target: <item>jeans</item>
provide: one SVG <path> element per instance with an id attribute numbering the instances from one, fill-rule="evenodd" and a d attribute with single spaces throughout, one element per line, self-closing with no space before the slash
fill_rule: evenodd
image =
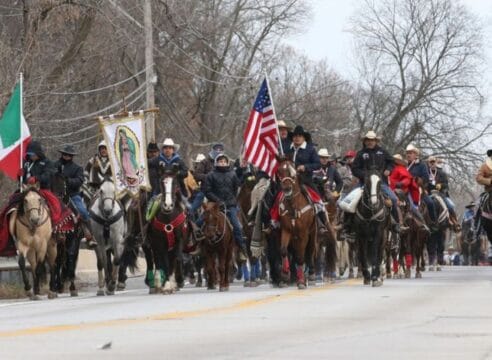
<path id="1" fill-rule="evenodd" d="M 435 222 L 437 219 L 436 210 L 434 202 L 430 196 L 426 194 L 422 196 L 422 198 L 426 205 L 428 210 L 431 221 Z"/>
<path id="2" fill-rule="evenodd" d="M 398 224 L 400 221 L 397 206 L 397 197 L 387 184 L 383 183 L 381 183 L 381 191 L 389 197 L 392 203 L 391 213 L 393 217 L 393 218 Z"/>
<path id="3" fill-rule="evenodd" d="M 76 194 L 71 196 L 71 200 L 73 204 L 79 213 L 83 220 L 84 221 L 89 221 L 90 217 L 89 213 L 84 203 L 80 194 Z"/>
<path id="4" fill-rule="evenodd" d="M 191 206 L 191 213 L 194 214 L 195 214 L 202 204 L 205 197 L 204 193 L 201 191 L 197 191 L 194 196 Z"/>
<path id="5" fill-rule="evenodd" d="M 239 247 L 242 247 L 243 243 L 244 243 L 242 230 L 242 226 L 237 215 L 239 210 L 237 206 L 235 206 L 227 208 L 226 214 L 233 228 L 233 235 L 236 242 Z"/>
<path id="6" fill-rule="evenodd" d="M 444 197 L 443 195 L 443 199 L 448 209 L 450 214 L 455 214 L 455 205 L 449 197 Z"/>

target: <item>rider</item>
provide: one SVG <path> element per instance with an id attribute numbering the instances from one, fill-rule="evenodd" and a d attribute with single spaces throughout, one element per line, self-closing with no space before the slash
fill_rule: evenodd
<path id="1" fill-rule="evenodd" d="M 427 192 L 428 185 L 429 181 L 429 172 L 426 164 L 420 160 L 420 150 L 412 144 L 409 144 L 406 149 L 406 156 L 408 164 L 407 168 L 415 180 L 418 186 L 422 189 L 421 198 L 426 205 L 431 220 L 434 224 L 437 220 L 436 210 L 434 202 L 430 196 Z"/>
<path id="2" fill-rule="evenodd" d="M 87 163 L 84 170 L 84 176 L 85 182 L 89 187 L 90 194 L 86 194 L 91 198 L 94 193 L 98 190 L 105 178 L 112 176 L 112 171 L 110 161 L 108 156 L 108 152 L 107 147 L 104 141 L 101 141 L 98 145 L 98 151 Z"/>
<path id="3" fill-rule="evenodd" d="M 344 198 L 354 187 L 354 177 L 352 173 L 352 167 L 353 161 L 357 153 L 353 150 L 348 150 L 340 162 L 339 172 L 342 179 L 343 185 L 341 193 L 341 198 Z"/>
<path id="4" fill-rule="evenodd" d="M 487 157 L 485 161 L 481 166 L 476 177 L 477 183 L 484 186 L 484 190 L 480 196 L 480 200 L 477 205 L 477 211 L 475 212 L 474 225 L 474 235 L 477 239 L 480 233 L 481 207 L 483 202 L 486 198 L 486 195 L 492 193 L 492 149 L 487 150 Z"/>
<path id="5" fill-rule="evenodd" d="M 392 157 L 388 154 L 386 150 L 379 145 L 380 138 L 376 134 L 374 131 L 371 130 L 366 133 L 362 139 L 363 143 L 363 148 L 359 150 L 354 160 L 352 167 L 353 175 L 358 178 L 361 184 L 365 181 L 366 172 L 370 169 L 374 169 L 380 173 L 382 178 L 381 185 L 381 190 L 390 198 L 392 205 L 391 212 L 394 222 L 393 231 L 399 233 L 403 228 L 403 220 L 397 206 L 397 197 L 390 188 L 387 183 L 387 179 L 394 167 L 394 162 Z"/>
<path id="6" fill-rule="evenodd" d="M 45 155 L 45 154 L 40 143 L 36 141 L 32 141 L 28 146 L 26 152 L 27 158 L 23 165 L 23 168 L 19 175 L 22 176 L 22 182 L 25 184 L 32 184 L 39 183 L 41 189 L 51 189 L 51 178 L 54 172 L 53 164 Z"/>
<path id="7" fill-rule="evenodd" d="M 430 194 L 434 190 L 439 191 L 448 209 L 450 217 L 449 216 L 450 220 L 455 227 L 459 225 L 457 221 L 457 216 L 455 211 L 455 207 L 449 196 L 449 192 L 448 177 L 444 170 L 442 169 L 442 165 L 439 165 L 436 157 L 430 156 L 428 160 L 429 166 L 429 179 L 428 190 Z"/>
<path id="8" fill-rule="evenodd" d="M 286 124 L 284 120 L 279 120 L 277 123 L 279 131 L 280 137 L 280 145 L 281 145 L 284 152 L 285 153 L 290 149 L 292 142 L 290 138 L 291 136 L 292 128 Z"/>
<path id="9" fill-rule="evenodd" d="M 332 195 L 335 199 L 338 198 L 343 186 L 343 182 L 339 172 L 336 165 L 336 158 L 335 158 L 329 154 L 327 148 L 321 148 L 318 152 L 319 157 L 321 165 L 320 169 L 313 171 L 313 181 L 316 185 L 316 189 L 323 197 L 325 194 L 325 184 L 328 184 L 329 189 L 332 191 Z"/>
<path id="10" fill-rule="evenodd" d="M 77 153 L 72 145 L 66 145 L 60 150 L 61 156 L 59 160 L 55 162 L 54 166 L 58 173 L 59 173 L 65 178 L 66 190 L 72 204 L 81 217 L 82 228 L 87 242 L 87 246 L 90 248 L 97 246 L 97 243 L 90 231 L 90 215 L 82 199 L 80 190 L 84 180 L 84 173 L 83 168 L 74 162 L 73 158 Z"/>
<path id="11" fill-rule="evenodd" d="M 177 177 L 181 193 L 184 199 L 186 192 L 186 188 L 183 180 L 188 176 L 188 168 L 177 152 L 179 149 L 179 145 L 174 143 L 173 139 L 167 137 L 162 144 L 162 150 L 158 156 L 148 161 L 149 169 L 153 169 L 153 171 L 158 171 L 160 164 L 164 165 L 164 169 L 171 169 L 177 166 Z M 151 182 L 153 196 L 161 193 L 161 188 L 159 182 L 159 176 L 154 176 L 150 180 Z"/>
<path id="12" fill-rule="evenodd" d="M 233 169 L 231 169 L 228 156 L 223 153 L 219 153 L 215 159 L 214 170 L 207 175 L 203 184 L 203 191 L 208 200 L 225 206 L 226 210 L 226 214 L 233 228 L 233 235 L 236 243 L 244 256 L 247 256 L 246 245 L 243 235 L 242 227 L 238 217 L 239 210 L 236 198 L 240 184 L 240 180 Z"/>
<path id="13" fill-rule="evenodd" d="M 395 165 L 391 173 L 389 178 L 390 182 L 390 186 L 393 191 L 396 189 L 401 189 L 405 195 L 407 195 L 410 206 L 410 209 L 414 215 L 420 222 L 422 229 L 428 230 L 427 226 L 425 225 L 425 221 L 418 209 L 417 204 L 419 204 L 420 196 L 419 189 L 413 177 L 407 169 L 407 163 L 400 154 L 393 155 Z"/>
<path id="14" fill-rule="evenodd" d="M 207 158 L 203 157 L 200 161 L 195 163 L 193 174 L 195 179 L 200 185 L 200 189 L 195 193 L 193 201 L 191 207 L 191 212 L 195 217 L 197 211 L 202 204 L 205 196 L 203 188 L 204 183 L 207 176 L 214 169 L 214 165 L 215 159 L 218 155 L 224 153 L 224 145 L 220 143 L 213 144 Z"/>

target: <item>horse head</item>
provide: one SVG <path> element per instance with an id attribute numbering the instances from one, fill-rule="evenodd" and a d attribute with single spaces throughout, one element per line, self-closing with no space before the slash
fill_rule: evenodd
<path id="1" fill-rule="evenodd" d="M 294 191 L 295 187 L 298 186 L 297 175 L 294 162 L 286 158 L 282 158 L 280 162 L 277 170 L 277 174 L 280 180 L 281 186 L 284 196 L 288 198 L 292 196 Z"/>
<path id="2" fill-rule="evenodd" d="M 174 163 L 172 167 L 166 166 L 162 161 L 159 165 L 160 186 L 161 192 L 163 195 L 163 201 L 161 201 L 161 211 L 165 213 L 169 213 L 173 211 L 178 198 L 179 189 L 177 180 L 177 176 L 179 169 L 179 165 Z"/>
<path id="3" fill-rule="evenodd" d="M 44 198 L 40 195 L 36 189 L 32 188 L 23 193 L 23 197 L 19 209 L 19 215 L 26 215 L 28 219 L 30 224 L 34 226 L 38 226 L 43 218 L 43 210 L 45 210 L 46 204 Z"/>
<path id="4" fill-rule="evenodd" d="M 116 199 L 116 191 L 114 183 L 110 180 L 104 180 L 100 187 L 100 196 L 99 209 L 102 215 L 106 217 L 106 218 L 110 217 L 113 211 L 115 205 Z"/>
<path id="5" fill-rule="evenodd" d="M 220 204 L 212 202 L 202 204 L 203 212 L 204 228 L 203 232 L 204 236 L 208 239 L 213 243 L 218 242 L 223 236 L 225 232 L 225 225 L 226 227 L 225 217 L 221 210 Z"/>
<path id="6" fill-rule="evenodd" d="M 374 169 L 370 169 L 367 173 L 364 182 L 364 195 L 369 201 L 369 206 L 375 207 L 379 204 L 381 187 L 381 176 L 378 171 Z"/>

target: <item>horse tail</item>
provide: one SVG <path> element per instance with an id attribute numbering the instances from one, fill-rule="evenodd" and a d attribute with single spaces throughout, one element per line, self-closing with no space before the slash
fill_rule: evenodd
<path id="1" fill-rule="evenodd" d="M 137 269 L 138 271 L 137 259 L 138 261 L 139 246 L 137 243 L 135 236 L 130 236 L 126 238 L 124 250 L 122 256 L 126 265 L 133 275 Z"/>

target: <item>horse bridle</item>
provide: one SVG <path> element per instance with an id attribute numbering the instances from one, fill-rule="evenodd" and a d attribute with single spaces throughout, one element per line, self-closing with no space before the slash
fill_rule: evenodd
<path id="1" fill-rule="evenodd" d="M 210 242 L 213 246 L 217 245 L 224 237 L 225 235 L 227 223 L 227 216 L 225 212 L 219 211 L 224 217 L 224 219 L 223 223 L 224 223 L 221 235 L 218 237 L 215 236 L 214 239 L 209 238 L 207 237 Z M 208 225 L 207 223 L 207 228 L 212 229 L 213 227 L 213 231 L 216 236 L 218 233 L 217 228 L 218 230 L 218 222 L 216 222 L 215 225 Z"/>
<path id="2" fill-rule="evenodd" d="M 47 222 L 50 218 L 49 214 L 46 211 L 46 216 L 43 221 L 35 225 L 30 221 L 30 217 L 28 215 L 34 210 L 38 211 L 38 215 L 41 219 L 43 212 L 46 208 L 41 205 L 45 204 L 45 200 L 41 197 L 40 198 L 40 206 L 38 207 L 29 208 L 27 211 L 24 211 L 24 215 L 21 217 L 19 217 L 19 221 L 33 233 L 34 233 L 35 229 L 40 226 Z M 23 218 L 27 218 L 27 224 L 23 219 Z"/>

